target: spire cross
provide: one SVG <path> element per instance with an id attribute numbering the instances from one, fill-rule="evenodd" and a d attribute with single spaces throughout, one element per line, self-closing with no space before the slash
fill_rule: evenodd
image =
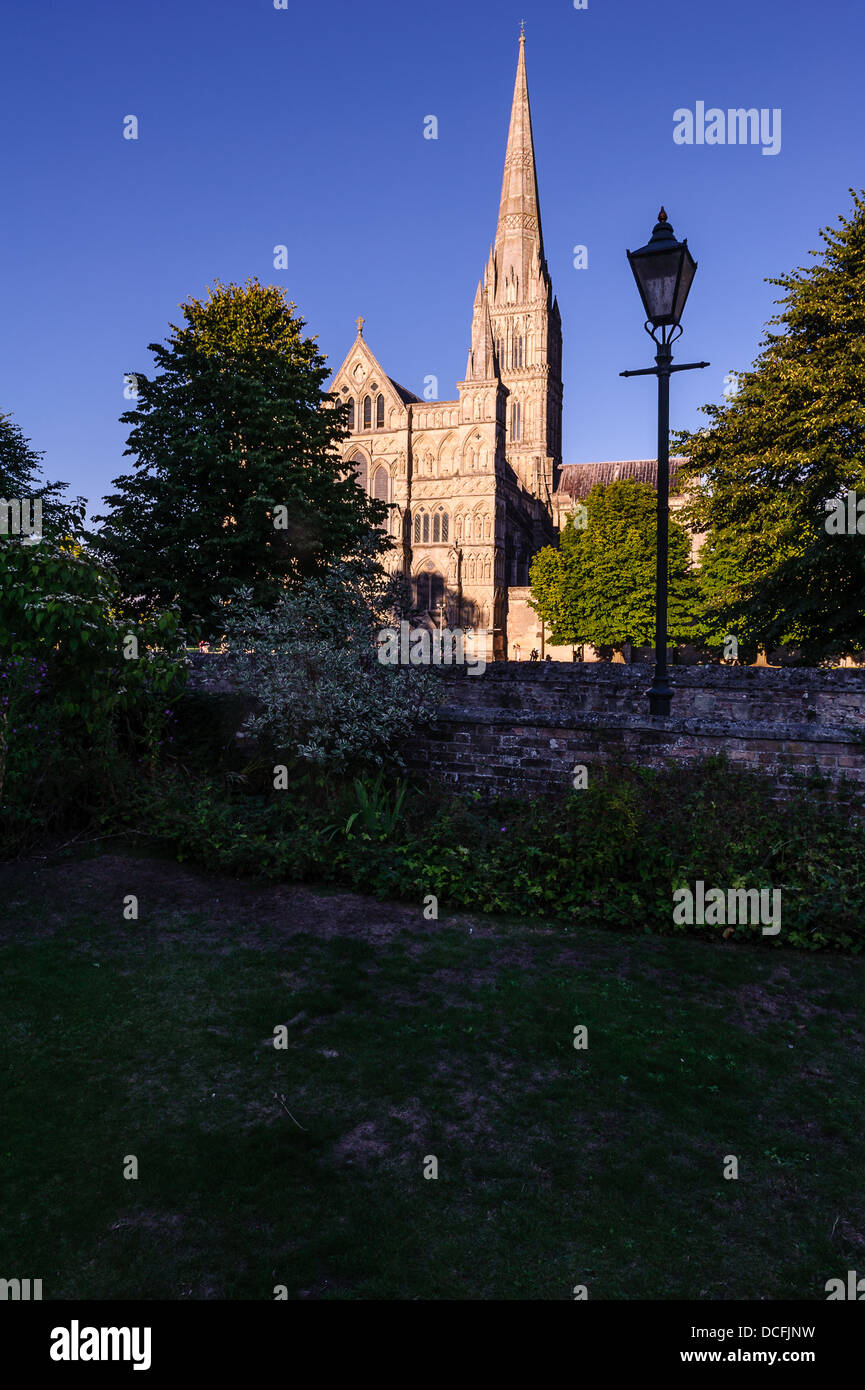
<path id="1" fill-rule="evenodd" d="M 359 336 L 362 336 L 363 328 L 365 321 L 364 317 L 360 316 L 356 320 L 356 324 Z"/>
<path id="2" fill-rule="evenodd" d="M 520 38 L 523 42 L 525 38 L 525 21 L 521 19 L 521 31 Z"/>

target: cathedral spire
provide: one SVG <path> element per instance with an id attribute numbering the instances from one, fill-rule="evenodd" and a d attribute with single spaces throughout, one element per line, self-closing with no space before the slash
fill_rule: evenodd
<path id="1" fill-rule="evenodd" d="M 495 243 L 495 256 L 500 276 L 507 276 L 512 266 L 525 287 L 533 251 L 537 251 L 538 261 L 543 264 L 544 256 L 525 59 L 525 35 L 522 31 L 508 136 L 500 205 Z"/>

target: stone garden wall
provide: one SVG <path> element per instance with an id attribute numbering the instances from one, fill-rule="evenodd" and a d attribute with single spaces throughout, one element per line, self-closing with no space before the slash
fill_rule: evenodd
<path id="1" fill-rule="evenodd" d="M 713 666 L 672 668 L 675 692 L 670 719 L 649 716 L 646 695 L 652 676 L 652 666 L 512 662 L 489 665 L 483 675 L 470 675 L 465 667 L 441 672 L 447 693 L 435 727 L 416 740 L 409 755 L 412 770 L 456 786 L 480 788 L 493 792 L 544 795 L 571 787 L 574 767 L 621 760 L 647 766 L 693 763 L 724 751 L 731 762 L 770 775 L 780 797 L 788 794 L 797 776 L 817 769 L 838 784 L 839 793 L 865 789 L 865 671 Z"/>
<path id="2" fill-rule="evenodd" d="M 434 726 L 417 735 L 407 752 L 414 775 L 490 792 L 547 795 L 571 788 L 574 767 L 621 760 L 647 766 L 693 763 L 724 751 L 731 762 L 771 776 L 779 797 L 788 794 L 798 776 L 816 770 L 836 783 L 841 796 L 865 789 L 865 670 L 708 666 L 671 668 L 675 692 L 670 719 L 649 716 L 646 693 L 652 677 L 651 664 L 521 662 L 490 663 L 482 674 L 472 675 L 466 666 L 439 669 L 445 697 Z M 218 654 L 191 656 L 190 683 L 194 689 L 218 691 L 228 688 Z"/>

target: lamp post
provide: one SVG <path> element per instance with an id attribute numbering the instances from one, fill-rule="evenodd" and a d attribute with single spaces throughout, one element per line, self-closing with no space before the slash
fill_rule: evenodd
<path id="1" fill-rule="evenodd" d="M 636 252 L 627 252 L 646 315 L 645 329 L 656 343 L 655 367 L 621 372 L 621 377 L 655 375 L 658 380 L 657 518 L 655 671 L 652 685 L 648 693 L 650 714 L 668 716 L 673 693 L 667 663 L 668 516 L 669 498 L 669 385 L 671 372 L 708 367 L 708 362 L 672 365 L 671 345 L 682 333 L 680 321 L 697 266 L 685 241 L 677 242 L 662 206 L 650 241 Z"/>

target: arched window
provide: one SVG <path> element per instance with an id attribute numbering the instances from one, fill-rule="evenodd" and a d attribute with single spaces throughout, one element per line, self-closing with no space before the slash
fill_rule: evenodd
<path id="1" fill-rule="evenodd" d="M 424 570 L 414 579 L 415 607 L 420 611 L 427 611 L 431 613 L 436 613 L 444 602 L 445 588 L 444 578 L 438 571 Z"/>
<path id="2" fill-rule="evenodd" d="M 441 538 L 442 542 L 447 542 L 449 538 L 449 518 L 447 513 L 443 511 L 441 519 Z"/>
<path id="3" fill-rule="evenodd" d="M 358 484 L 365 490 L 367 489 L 367 467 L 366 462 L 361 456 L 357 456 L 350 461 L 355 471 L 355 477 Z"/>
<path id="4" fill-rule="evenodd" d="M 521 408 L 519 402 L 515 402 L 512 406 L 511 419 L 511 439 L 514 441 L 519 441 L 521 437 Z"/>
<path id="5" fill-rule="evenodd" d="M 512 356 L 512 365 L 515 370 L 523 367 L 523 340 L 521 336 L 516 336 L 513 341 Z"/>
<path id="6" fill-rule="evenodd" d="M 423 542 L 428 543 L 430 539 L 430 519 L 429 515 L 425 513 L 423 516 L 422 528 L 423 534 Z"/>
<path id="7" fill-rule="evenodd" d="M 380 429 L 384 427 L 384 399 L 383 395 L 379 394 L 376 403 L 376 428 Z"/>
<path id="8" fill-rule="evenodd" d="M 421 513 L 416 513 L 414 518 L 413 527 L 413 540 L 416 545 L 421 542 Z"/>
<path id="9" fill-rule="evenodd" d="M 377 469 L 374 478 L 374 497 L 378 500 L 385 502 L 389 502 L 389 476 L 386 468 L 382 466 Z"/>
<path id="10" fill-rule="evenodd" d="M 433 531 L 432 536 L 433 542 L 440 542 L 441 516 L 440 512 L 437 512 L 433 519 Z"/>
<path id="11" fill-rule="evenodd" d="M 363 428 L 366 430 L 371 428 L 371 412 L 372 406 L 371 399 L 367 394 L 363 401 Z"/>
<path id="12" fill-rule="evenodd" d="M 348 429 L 353 432 L 355 428 L 355 402 L 353 397 L 348 400 Z"/>

